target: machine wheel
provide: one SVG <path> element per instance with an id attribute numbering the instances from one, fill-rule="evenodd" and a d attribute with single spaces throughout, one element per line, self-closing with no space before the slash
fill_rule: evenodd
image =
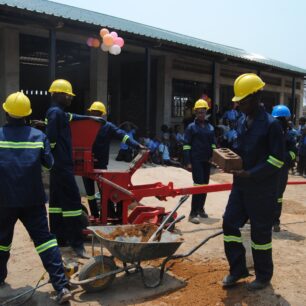
<path id="1" fill-rule="evenodd" d="M 79 280 L 85 280 L 98 275 L 118 269 L 115 264 L 115 263 L 111 257 L 104 256 L 96 256 L 90 259 L 81 269 L 79 276 Z M 97 292 L 106 289 L 113 281 L 116 275 L 112 275 L 105 278 L 81 285 L 84 290 L 88 292 Z"/>

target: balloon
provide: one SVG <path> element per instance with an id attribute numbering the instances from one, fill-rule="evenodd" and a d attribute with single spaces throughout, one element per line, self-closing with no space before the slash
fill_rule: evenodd
<path id="1" fill-rule="evenodd" d="M 93 38 L 92 41 L 92 47 L 97 48 L 101 47 L 100 46 L 100 40 L 95 38 Z"/>
<path id="2" fill-rule="evenodd" d="M 89 47 L 92 47 L 93 41 L 92 43 L 93 39 L 92 37 L 89 37 L 86 42 Z"/>
<path id="3" fill-rule="evenodd" d="M 110 47 L 109 47 L 102 43 L 101 46 L 101 50 L 107 52 L 109 51 Z"/>
<path id="4" fill-rule="evenodd" d="M 114 31 L 113 30 L 110 34 L 114 39 L 118 37 L 118 34 Z"/>
<path id="5" fill-rule="evenodd" d="M 110 47 L 109 52 L 113 55 L 119 55 L 121 53 L 121 49 L 120 46 L 116 45 L 114 45 Z"/>
<path id="6" fill-rule="evenodd" d="M 109 35 L 111 34 L 106 34 L 103 38 L 103 42 L 106 46 L 110 47 L 114 44 L 114 40 L 113 36 Z"/>
<path id="7" fill-rule="evenodd" d="M 123 38 L 119 37 L 115 38 L 114 44 L 115 44 L 121 47 L 121 49 L 124 45 L 124 41 Z"/>
<path id="8" fill-rule="evenodd" d="M 102 38 L 107 34 L 109 34 L 109 30 L 105 28 L 102 28 L 100 31 L 100 35 Z"/>

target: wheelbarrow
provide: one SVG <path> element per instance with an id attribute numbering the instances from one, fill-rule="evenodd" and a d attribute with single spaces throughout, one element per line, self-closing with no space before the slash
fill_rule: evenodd
<path id="1" fill-rule="evenodd" d="M 80 271 L 74 274 L 70 279 L 70 283 L 74 285 L 80 285 L 86 292 L 97 292 L 105 289 L 110 286 L 118 273 L 124 272 L 127 274 L 140 272 L 144 286 L 148 288 L 157 288 L 162 282 L 164 275 L 166 264 L 169 260 L 183 258 L 189 256 L 211 239 L 223 233 L 221 230 L 207 237 L 197 245 L 187 252 L 182 254 L 174 254 L 184 241 L 180 235 L 164 230 L 159 241 L 147 242 L 141 242 L 141 237 L 132 237 L 120 236 L 113 240 L 107 238 L 119 228 L 135 227 L 138 225 L 118 225 L 116 226 L 100 226 L 88 227 L 93 232 L 92 243 L 93 252 L 94 254 L 95 239 L 100 242 L 101 251 L 101 255 L 92 258 L 82 267 Z M 159 259 L 164 258 L 159 268 L 160 269 L 158 279 L 154 281 L 148 280 L 141 265 L 143 261 Z M 107 256 L 103 255 L 103 246 L 110 252 L 111 256 Z M 118 267 L 117 262 L 122 262 L 122 265 Z"/>

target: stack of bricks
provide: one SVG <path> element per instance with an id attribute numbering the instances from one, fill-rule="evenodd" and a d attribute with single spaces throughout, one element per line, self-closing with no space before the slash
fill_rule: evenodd
<path id="1" fill-rule="evenodd" d="M 226 172 L 229 172 L 233 170 L 242 170 L 242 159 L 235 153 L 229 149 L 227 148 L 221 148 L 217 149 L 213 150 L 212 162 L 218 166 L 220 168 Z"/>

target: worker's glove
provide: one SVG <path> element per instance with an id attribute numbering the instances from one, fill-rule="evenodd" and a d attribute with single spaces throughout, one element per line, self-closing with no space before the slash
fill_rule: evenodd
<path id="1" fill-rule="evenodd" d="M 235 176 L 239 177 L 246 178 L 250 176 L 250 173 L 248 171 L 242 170 L 231 170 L 230 173 L 231 173 Z"/>

